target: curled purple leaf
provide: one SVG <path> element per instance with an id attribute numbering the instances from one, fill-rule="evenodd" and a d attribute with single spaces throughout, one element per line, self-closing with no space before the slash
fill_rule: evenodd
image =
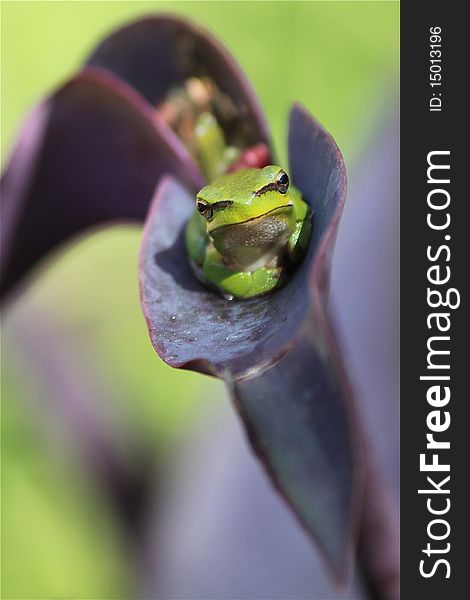
<path id="1" fill-rule="evenodd" d="M 200 371 L 221 377 L 227 382 L 252 444 L 275 484 L 309 532 L 315 537 L 338 578 L 344 580 L 349 573 L 350 551 L 357 528 L 362 475 L 358 435 L 355 426 L 349 386 L 331 331 L 326 313 L 331 251 L 346 192 L 346 178 L 342 158 L 331 136 L 299 106 L 294 106 L 290 120 L 289 145 L 292 179 L 315 212 L 314 231 L 306 257 L 285 286 L 273 293 L 245 301 L 229 302 L 202 286 L 195 278 L 188 264 L 183 237 L 185 223 L 194 209 L 193 195 L 175 180 L 166 179 L 157 190 L 146 226 L 141 252 L 141 298 L 153 345 L 161 357 L 170 365 Z"/>
<path id="2" fill-rule="evenodd" d="M 302 524 L 318 543 L 335 575 L 342 582 L 350 575 L 353 542 L 357 531 L 357 490 L 360 475 L 350 414 L 345 406 L 344 391 L 338 372 L 317 346 L 317 340 L 304 335 L 295 341 L 292 350 L 276 364 L 256 376 L 236 380 L 230 385 L 234 402 L 242 418 L 254 450 L 266 468 L 275 486 L 285 498 Z"/>
<path id="3" fill-rule="evenodd" d="M 171 174 L 195 191 L 206 183 L 200 170 L 181 141 L 159 115 L 155 107 L 176 86 L 181 86 L 190 77 L 209 76 L 237 108 L 237 125 L 242 125 L 245 146 L 262 144 L 269 154 L 269 135 L 264 116 L 249 82 L 227 51 L 213 38 L 198 27 L 177 18 L 157 16 L 138 21 L 113 33 L 93 52 L 85 69 L 60 88 L 35 109 L 24 126 L 1 181 L 2 209 L 2 278 L 0 288 L 3 297 L 29 269 L 54 247 L 87 227 L 117 219 L 144 221 L 155 186 L 163 174 Z"/>
<path id="4" fill-rule="evenodd" d="M 133 90 L 110 75 L 99 72 L 87 71 L 70 80 L 35 110 L 25 125 L 1 181 L 2 209 L 2 293 L 8 291 L 26 271 L 55 246 L 85 228 L 99 223 L 124 219 L 141 221 L 145 218 L 153 190 L 162 173 L 172 173 L 193 188 L 199 187 L 203 180 L 198 168 L 171 131 L 154 120 L 150 108 Z"/>
<path id="5" fill-rule="evenodd" d="M 194 196 L 179 183 L 170 179 L 165 180 L 157 190 L 147 222 L 141 253 L 141 284 L 143 308 L 148 320 L 153 343 L 161 357 L 171 366 L 189 368 L 224 377 L 236 378 L 255 368 L 259 370 L 274 363 L 287 353 L 294 338 L 301 330 L 310 310 L 310 296 L 309 285 L 311 280 L 315 290 L 326 291 L 328 280 L 329 255 L 323 247 L 320 262 L 317 255 L 320 245 L 332 240 L 334 233 L 330 228 L 332 224 L 336 227 L 345 194 L 345 177 L 341 156 L 330 136 L 299 107 L 294 107 L 291 117 L 290 150 L 293 157 L 292 178 L 314 210 L 314 228 L 307 255 L 286 286 L 274 293 L 241 302 L 229 302 L 197 282 L 189 266 L 184 245 L 184 227 L 194 208 Z"/>
<path id="6" fill-rule="evenodd" d="M 249 81 L 227 50 L 211 35 L 202 28 L 182 19 L 170 15 L 150 17 L 135 22 L 118 30 L 106 38 L 91 54 L 87 61 L 88 65 L 108 71 L 125 81 L 142 94 L 151 105 L 156 106 L 163 102 L 171 89 L 181 87 L 190 77 L 206 77 L 213 81 L 234 104 L 239 116 L 239 122 L 248 136 L 247 145 L 263 142 L 269 147 L 270 141 L 269 130 L 257 98 Z"/>
<path id="7" fill-rule="evenodd" d="M 194 210 L 194 196 L 174 179 L 168 178 L 162 182 L 156 193 L 144 233 L 141 256 L 141 285 L 142 303 L 149 327 L 152 341 L 159 355 L 173 367 L 186 368 L 223 377 L 227 374 L 233 378 L 263 363 L 269 364 L 286 352 L 289 341 L 299 324 L 299 315 L 304 314 L 307 302 L 294 281 L 276 294 L 241 302 L 229 302 L 197 282 L 188 260 L 184 240 L 184 228 L 188 219 Z M 271 328 L 275 322 L 279 327 L 276 332 Z M 296 293 L 299 297 L 297 304 L 293 299 Z M 292 300 L 292 305 L 286 310 L 287 303 Z M 300 273 L 297 273 L 297 281 L 300 285 Z"/>

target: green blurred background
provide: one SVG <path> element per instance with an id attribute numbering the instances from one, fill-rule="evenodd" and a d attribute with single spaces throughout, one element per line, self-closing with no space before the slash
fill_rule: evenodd
<path id="1" fill-rule="evenodd" d="M 131 595 L 135 571 L 130 552 L 112 510 L 73 452 L 60 452 L 46 420 L 55 418 L 49 401 L 54 393 L 35 344 L 28 338 L 52 332 L 63 346 L 63 357 L 80 357 L 71 368 L 77 378 L 78 392 L 85 379 L 84 393 L 99 389 L 99 408 L 118 437 L 136 433 L 162 461 L 227 398 L 222 384 L 209 378 L 167 368 L 153 352 L 139 305 L 136 262 L 140 240 L 139 229 L 121 226 L 76 240 L 52 259 L 24 295 L 3 315 L 2 400 L 2 598 L 123 598 Z M 3 165 L 27 110 L 75 71 L 97 42 L 111 30 L 138 16 L 158 11 L 181 13 L 205 25 L 225 42 L 248 74 L 266 111 L 279 155 L 285 161 L 286 116 L 292 100 L 301 100 L 335 136 L 349 166 L 355 162 L 365 141 L 371 136 L 382 109 L 398 89 L 398 2 L 9 2 L 1 3 L 2 95 L 2 161 Z"/>

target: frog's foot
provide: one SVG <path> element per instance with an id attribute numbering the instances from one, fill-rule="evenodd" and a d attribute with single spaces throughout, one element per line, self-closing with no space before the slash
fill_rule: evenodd
<path id="1" fill-rule="evenodd" d="M 266 268 L 266 267 L 250 272 L 229 270 L 223 263 L 218 253 L 214 251 L 207 254 L 203 267 L 203 273 L 209 284 L 216 287 L 228 299 L 238 298 L 245 299 L 264 294 L 271 291 L 281 284 L 283 275 L 283 267 Z"/>

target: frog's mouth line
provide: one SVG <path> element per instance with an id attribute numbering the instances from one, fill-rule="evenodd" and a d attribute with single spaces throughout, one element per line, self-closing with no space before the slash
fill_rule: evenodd
<path id="1" fill-rule="evenodd" d="M 277 207 L 273 209 L 255 217 L 252 217 L 246 220 L 235 223 L 228 224 L 219 226 L 210 232 L 210 235 L 212 235 L 226 229 L 234 228 L 254 221 L 259 220 L 269 215 L 271 215 L 281 211 L 284 209 L 294 207 L 293 203 L 287 203 L 287 204 Z"/>

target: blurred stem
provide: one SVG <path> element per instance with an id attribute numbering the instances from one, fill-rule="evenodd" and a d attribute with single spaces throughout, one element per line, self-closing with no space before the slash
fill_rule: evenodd
<path id="1" fill-rule="evenodd" d="M 40 310 L 28 308 L 9 315 L 7 331 L 7 344 L 19 353 L 21 368 L 30 373 L 40 372 L 40 377 L 33 379 L 35 387 L 30 396 L 40 399 L 39 422 L 48 438 L 53 437 L 56 451 L 70 454 L 71 458 L 82 464 L 96 487 L 102 493 L 117 517 L 127 541 L 139 552 L 148 514 L 149 504 L 154 498 L 158 467 L 152 448 L 144 438 L 138 436 L 131 426 L 120 421 L 116 414 L 108 410 L 113 404 L 109 391 L 84 358 L 86 354 L 83 348 L 78 349 L 78 340 L 59 325 L 58 321 Z"/>

